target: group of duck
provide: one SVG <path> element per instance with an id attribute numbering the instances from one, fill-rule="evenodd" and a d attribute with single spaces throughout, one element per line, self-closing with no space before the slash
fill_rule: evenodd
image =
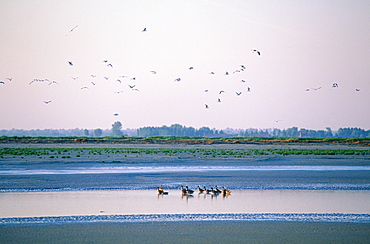
<path id="1" fill-rule="evenodd" d="M 230 195 L 231 193 L 231 192 L 228 188 L 222 187 L 221 190 L 216 186 L 213 188 L 208 189 L 204 186 L 202 189 L 199 185 L 197 188 L 198 192 L 198 194 L 210 194 L 216 196 L 220 194 L 221 194 L 224 196 Z M 181 186 L 181 189 L 180 187 L 183 196 L 189 196 L 193 195 L 195 191 L 186 186 L 185 187 Z M 168 195 L 168 192 L 165 191 L 162 186 L 157 187 L 157 189 L 158 195 Z"/>

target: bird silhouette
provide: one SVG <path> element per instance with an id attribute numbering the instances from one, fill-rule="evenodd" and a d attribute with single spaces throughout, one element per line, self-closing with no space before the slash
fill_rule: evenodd
<path id="1" fill-rule="evenodd" d="M 247 87 L 247 91 L 250 92 L 251 91 L 250 87 Z"/>
<path id="2" fill-rule="evenodd" d="M 225 75 L 229 75 L 228 70 L 227 72 L 226 70 Z"/>
<path id="3" fill-rule="evenodd" d="M 113 68 L 113 65 L 111 64 L 107 64 L 107 66 L 109 66 Z"/>
<path id="4" fill-rule="evenodd" d="M 218 102 L 221 102 L 221 100 L 222 99 L 218 98 Z"/>
<path id="5" fill-rule="evenodd" d="M 178 79 L 173 80 L 178 82 L 181 81 L 181 78 L 176 78 Z"/>
<path id="6" fill-rule="evenodd" d="M 80 77 L 70 77 L 74 80 L 75 80 L 79 78 Z"/>
<path id="7" fill-rule="evenodd" d="M 155 74 L 158 72 L 154 70 L 155 71 L 150 71 L 150 73 Z"/>
<path id="8" fill-rule="evenodd" d="M 225 93 L 225 92 L 226 91 L 222 90 L 218 92 L 220 93 L 218 94 Z"/>
<path id="9" fill-rule="evenodd" d="M 94 74 L 90 75 L 91 77 L 96 78 L 96 75 L 92 75 Z"/>
<path id="10" fill-rule="evenodd" d="M 6 78 L 7 80 L 12 81 L 12 77 L 8 78 Z"/>
<path id="11" fill-rule="evenodd" d="M 205 108 L 208 109 L 210 107 L 206 104 L 205 103 Z"/>
<path id="12" fill-rule="evenodd" d="M 258 53 L 256 54 L 261 55 L 260 51 L 259 51 L 255 49 L 252 50 L 253 53 Z"/>
<path id="13" fill-rule="evenodd" d="M 5 84 L 5 82 L 4 81 L 0 81 L 0 84 Z"/>
<path id="14" fill-rule="evenodd" d="M 335 88 L 339 87 L 338 86 L 338 84 L 337 83 L 333 83 L 332 87 Z"/>
<path id="15" fill-rule="evenodd" d="M 72 61 L 68 61 L 69 65 L 72 66 L 74 65 Z"/>
<path id="16" fill-rule="evenodd" d="M 147 28 L 145 28 L 141 31 L 144 32 L 148 31 L 147 30 Z"/>
<path id="17" fill-rule="evenodd" d="M 43 102 L 46 104 L 48 104 L 52 101 L 50 100 L 46 101 Z"/>
<path id="18" fill-rule="evenodd" d="M 89 88 L 85 86 L 86 87 L 81 87 L 81 89 L 89 89 Z"/>
<path id="19" fill-rule="evenodd" d="M 77 24 L 76 26 L 71 29 L 68 33 L 68 34 L 66 34 L 67 37 L 68 35 L 70 33 L 75 30 L 78 26 Z"/>
<path id="20" fill-rule="evenodd" d="M 187 68 L 190 70 L 193 70 L 195 68 L 191 66 L 192 67 Z"/>
<path id="21" fill-rule="evenodd" d="M 59 83 L 55 81 L 51 81 L 53 82 L 49 82 L 49 85 L 55 84 L 59 85 Z"/>
<path id="22" fill-rule="evenodd" d="M 120 114 L 116 113 L 114 114 L 112 115 L 114 116 L 118 116 Z"/>
<path id="23" fill-rule="evenodd" d="M 361 90 L 359 89 L 355 89 L 357 92 Z"/>
<path id="24" fill-rule="evenodd" d="M 108 80 L 110 78 L 108 77 L 104 77 L 104 79 Z"/>
<path id="25" fill-rule="evenodd" d="M 240 96 L 242 93 L 243 92 L 236 92 L 236 95 Z"/>
<path id="26" fill-rule="evenodd" d="M 127 85 L 132 89 L 137 85 Z"/>
<path id="27" fill-rule="evenodd" d="M 215 73 L 214 72 L 210 72 L 209 74 L 214 75 Z"/>

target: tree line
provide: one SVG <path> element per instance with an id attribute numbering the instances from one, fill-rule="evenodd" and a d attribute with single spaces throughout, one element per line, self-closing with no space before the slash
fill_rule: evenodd
<path id="1" fill-rule="evenodd" d="M 123 129 L 121 122 L 117 121 L 112 124 L 112 129 L 82 129 L 78 128 L 74 129 L 48 129 L 24 130 L 20 129 L 0 130 L 0 136 L 30 136 L 35 137 L 39 136 L 52 137 L 65 137 L 69 136 L 86 137 L 127 136 L 136 137 L 165 136 L 192 137 L 233 137 L 237 136 L 248 137 L 318 137 L 316 138 L 324 137 L 333 138 L 331 137 L 346 138 L 370 138 L 370 130 L 366 130 L 359 128 L 340 128 L 336 131 L 333 131 L 329 126 L 324 130 L 312 130 L 295 127 L 284 129 L 270 128 L 272 129 L 257 129 L 253 128 L 245 129 L 235 129 L 231 128 L 221 129 L 217 129 L 206 127 L 196 128 L 183 126 L 179 124 L 173 124 L 169 126 L 148 126 L 135 129 Z"/>

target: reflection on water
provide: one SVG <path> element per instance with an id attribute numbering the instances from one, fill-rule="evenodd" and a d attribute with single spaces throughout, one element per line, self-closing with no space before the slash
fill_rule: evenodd
<path id="1" fill-rule="evenodd" d="M 277 190 L 235 190 L 229 195 L 200 194 L 196 192 L 192 195 L 183 195 L 180 190 L 171 190 L 168 195 L 159 195 L 153 190 L 101 191 L 40 192 L 0 193 L 0 217 L 56 216 L 130 214 L 171 214 L 178 213 L 182 214 L 195 213 L 295 213 L 370 213 L 370 191 L 307 191 Z"/>

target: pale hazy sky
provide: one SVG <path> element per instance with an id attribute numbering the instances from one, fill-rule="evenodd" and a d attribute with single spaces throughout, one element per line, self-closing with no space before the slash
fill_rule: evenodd
<path id="1" fill-rule="evenodd" d="M 119 1 L 0 0 L 0 78 L 5 84 L 0 83 L 0 129 L 89 128 L 111 128 L 111 124 L 119 119 L 125 128 L 170 125 L 174 123 L 196 127 L 207 126 L 211 128 L 288 128 L 293 126 L 309 129 L 352 127 L 370 128 L 370 0 L 309 0 L 305 1 L 223 0 L 141 0 Z M 241 72 L 233 72 L 240 69 L 242 64 L 247 68 Z M 262 54 L 253 53 L 251 49 L 258 49 Z M 34 79 L 51 81 L 36 81 L 29 85 Z M 70 66 L 67 61 L 72 61 L 74 65 Z M 339 86 L 332 88 L 334 82 Z"/>

